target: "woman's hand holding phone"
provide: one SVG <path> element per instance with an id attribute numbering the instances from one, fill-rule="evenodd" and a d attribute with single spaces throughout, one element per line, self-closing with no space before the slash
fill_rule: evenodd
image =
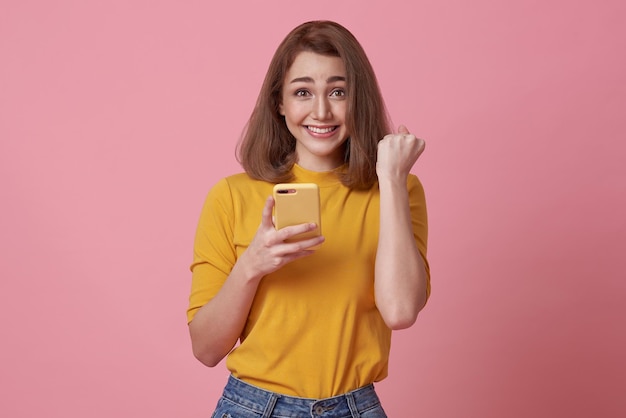
<path id="1" fill-rule="evenodd" d="M 286 264 L 314 253 L 313 247 L 320 245 L 324 240 L 323 236 L 319 235 L 301 240 L 289 242 L 289 240 L 298 235 L 317 230 L 319 226 L 312 222 L 288 226 L 278 229 L 274 225 L 272 217 L 275 201 L 271 195 L 266 201 L 262 213 L 261 224 L 247 249 L 240 258 L 244 268 L 248 271 L 249 277 L 256 277 L 260 278 L 279 269 Z"/>

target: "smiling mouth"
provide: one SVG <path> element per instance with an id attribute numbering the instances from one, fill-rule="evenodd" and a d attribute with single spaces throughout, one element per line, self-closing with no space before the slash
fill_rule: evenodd
<path id="1" fill-rule="evenodd" d="M 327 127 L 322 128 L 313 126 L 307 126 L 307 129 L 314 133 L 319 134 L 324 134 L 329 133 L 337 129 L 337 126 Z"/>

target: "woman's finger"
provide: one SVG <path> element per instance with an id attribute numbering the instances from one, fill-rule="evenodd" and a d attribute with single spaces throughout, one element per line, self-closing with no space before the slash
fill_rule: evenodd
<path id="1" fill-rule="evenodd" d="M 269 196 L 266 200 L 262 213 L 261 226 L 267 228 L 274 228 L 274 224 L 273 221 L 272 216 L 274 205 L 274 200 L 272 196 Z"/>

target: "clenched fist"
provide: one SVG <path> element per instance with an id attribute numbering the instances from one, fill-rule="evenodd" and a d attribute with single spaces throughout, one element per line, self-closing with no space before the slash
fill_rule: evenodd
<path id="1" fill-rule="evenodd" d="M 425 146 L 425 141 L 410 133 L 405 126 L 400 125 L 396 134 L 387 134 L 378 144 L 376 169 L 379 180 L 383 179 L 400 180 L 405 181 L 411 169 L 424 150 Z"/>

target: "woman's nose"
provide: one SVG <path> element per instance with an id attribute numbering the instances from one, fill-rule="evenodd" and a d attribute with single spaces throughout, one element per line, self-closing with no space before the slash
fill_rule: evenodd
<path id="1" fill-rule="evenodd" d="M 323 120 L 331 118 L 332 116 L 330 104 L 326 97 L 319 97 L 315 101 L 313 112 L 313 117 L 318 120 Z"/>

